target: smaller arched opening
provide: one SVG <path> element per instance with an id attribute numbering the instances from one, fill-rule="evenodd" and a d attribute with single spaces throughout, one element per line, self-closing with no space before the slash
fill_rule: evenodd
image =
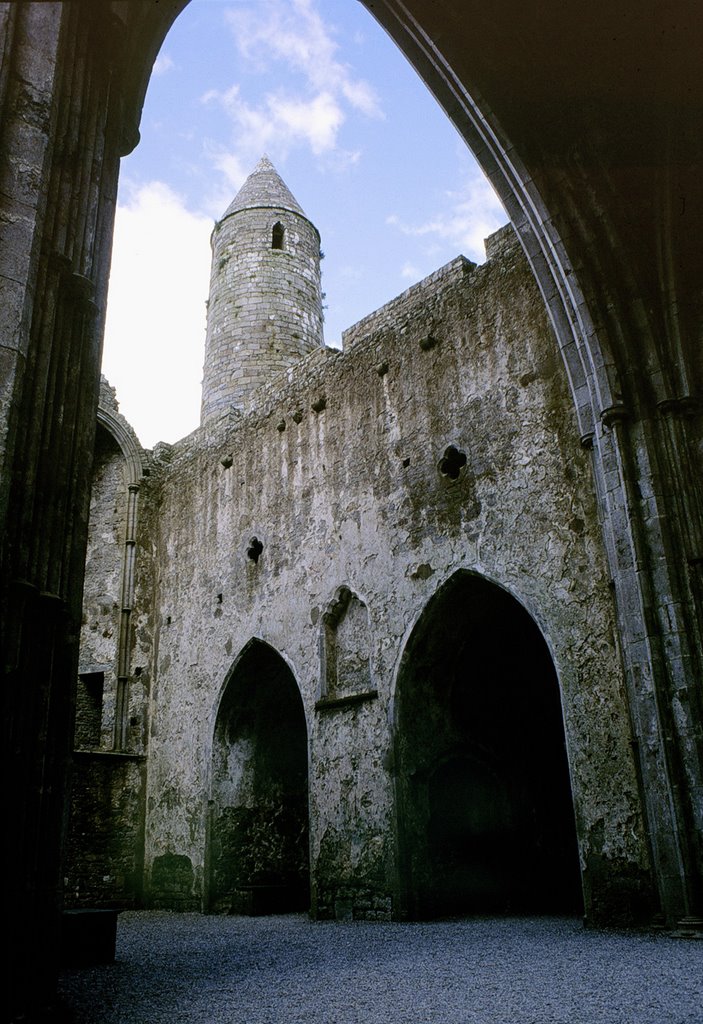
<path id="1" fill-rule="evenodd" d="M 475 913 L 581 913 L 582 901 L 576 834 L 558 682 L 549 650 L 534 620 L 514 597 L 484 578 L 460 570 L 430 600 L 410 636 L 401 664 L 397 685 L 395 747 L 400 916 L 420 918 Z"/>
<path id="2" fill-rule="evenodd" d="M 323 625 L 321 651 L 321 694 L 323 698 L 334 699 L 368 693 L 371 687 L 370 658 L 370 634 L 368 609 L 364 601 L 345 586 L 338 589 L 335 599 L 329 605 L 322 618 Z"/>
<path id="3" fill-rule="evenodd" d="M 292 672 L 281 656 L 267 644 L 255 638 L 246 645 L 233 667 L 223 693 L 214 730 L 208 848 L 210 912 L 254 914 L 296 912 L 309 908 L 308 773 L 307 729 L 302 700 Z"/>
<path id="4" fill-rule="evenodd" d="M 272 237 L 271 248 L 277 250 L 283 250 L 285 245 L 285 230 L 284 225 L 280 222 L 276 222 L 273 227 L 272 232 Z"/>

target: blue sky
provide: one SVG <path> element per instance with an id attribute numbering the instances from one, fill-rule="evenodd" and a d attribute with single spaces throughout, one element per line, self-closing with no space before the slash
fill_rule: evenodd
<path id="1" fill-rule="evenodd" d="M 192 0 L 172 28 L 156 60 L 143 111 L 140 146 L 122 162 L 102 370 L 116 389 L 120 407 L 146 448 L 161 440 L 173 443 L 198 426 L 212 227 L 265 151 L 322 236 L 326 345 L 340 345 L 342 331 L 457 255 L 484 261 L 483 239 L 507 221 L 504 211 L 460 137 L 402 54 L 357 0 Z"/>

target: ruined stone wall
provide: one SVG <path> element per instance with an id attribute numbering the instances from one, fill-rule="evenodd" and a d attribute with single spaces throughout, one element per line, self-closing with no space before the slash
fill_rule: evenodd
<path id="1" fill-rule="evenodd" d="M 131 466 L 115 434 L 105 425 L 98 425 L 94 458 L 84 591 L 69 822 L 64 873 L 65 900 L 68 907 L 126 907 L 140 905 L 143 870 L 146 722 L 151 647 L 150 616 L 153 600 L 153 579 L 149 542 L 133 546 L 129 540 L 138 523 L 136 497 L 143 453 L 117 408 L 112 389 L 102 380 L 100 416 L 110 421 L 133 452 L 139 468 Z M 125 577 L 133 572 L 134 585 Z M 131 615 L 132 600 L 137 614 Z"/>
<path id="2" fill-rule="evenodd" d="M 143 755 L 146 750 L 147 709 L 152 641 L 151 617 L 155 582 L 151 542 L 150 497 L 142 498 L 146 518 L 142 524 L 139 492 L 148 489 L 150 456 L 143 452 L 129 425 L 119 413 L 113 390 L 103 378 L 101 389 L 100 424 L 96 435 L 83 600 L 75 747 L 94 747 Z M 79 737 L 92 731 L 82 718 L 95 716 L 97 686 L 103 690 L 99 711 L 100 726 L 93 743 L 82 743 Z"/>
<path id="3" fill-rule="evenodd" d="M 122 577 L 126 523 L 126 485 L 124 456 L 117 443 L 106 431 L 99 429 L 96 436 L 96 447 L 92 488 L 80 648 L 79 680 L 92 676 L 95 690 L 101 682 L 95 677 L 102 676 L 102 698 L 100 702 L 100 725 L 96 743 L 77 742 L 76 746 L 113 747 L 115 699 L 117 683 L 117 648 L 120 624 Z M 91 713 L 85 702 L 90 699 L 85 691 L 92 685 L 88 682 L 78 688 L 77 731 L 80 735 L 85 717 Z"/>
<path id="4" fill-rule="evenodd" d="M 154 482 L 158 508 L 156 545 L 160 576 L 156 602 L 146 834 L 147 878 L 178 862 L 186 889 L 173 904 L 198 906 L 207 887 L 208 818 L 216 715 L 228 672 L 253 636 L 272 646 L 291 668 L 303 697 L 309 741 L 312 910 L 320 916 L 391 916 L 397 892 L 392 754 L 395 680 L 406 640 L 431 596 L 458 569 L 469 569 L 504 587 L 529 611 L 547 641 L 559 677 L 588 911 L 600 912 L 609 893 L 642 887 L 647 862 L 613 611 L 587 450 L 582 449 L 555 342 L 525 260 L 507 229 L 492 240 L 493 259 L 477 269 L 460 257 L 344 335 L 345 353 L 322 349 L 258 392 L 256 412 L 224 422 L 219 433 L 195 433 L 176 446 Z M 330 664 L 342 645 L 342 664 L 353 665 L 356 691 L 330 692 Z M 353 619 L 344 627 L 344 610 L 353 596 Z"/>
<path id="5" fill-rule="evenodd" d="M 700 608 L 700 426 L 686 421 L 698 403 L 685 366 L 699 351 L 700 206 L 680 199 L 697 193 L 700 171 L 699 135 L 689 128 L 696 103 L 677 103 L 683 80 L 700 96 L 698 11 L 669 33 L 656 17 L 631 22 L 630 67 L 668 40 L 671 59 L 660 62 L 665 73 L 639 94 L 610 47 L 593 50 L 591 32 L 564 34 L 559 16 L 572 17 L 565 4 L 553 4 L 533 50 L 522 31 L 502 31 L 519 11 L 514 5 L 493 21 L 489 39 L 450 5 L 409 4 L 418 15 L 381 0 L 373 10 L 424 75 L 487 170 L 520 232 L 565 350 L 581 348 L 584 358 L 580 413 L 594 432 L 602 518 L 612 541 L 611 571 L 618 598 L 620 628 L 663 911 L 669 923 L 701 910 L 700 634 L 695 621 Z M 10 949 L 8 1005 L 16 1018 L 38 1019 L 49 998 L 58 960 L 58 879 L 81 592 L 102 315 L 104 309 L 119 158 L 136 143 L 143 96 L 154 55 L 183 0 L 167 5 L 2 3 L 3 67 L 0 83 L 3 140 L 4 376 L 2 507 L 4 539 L 2 622 L 7 651 L 7 795 Z M 567 89 L 554 88 L 553 41 L 571 46 L 562 62 Z M 506 65 L 533 78 L 532 90 L 504 90 Z M 416 45 L 418 27 L 442 45 L 426 62 Z M 532 118 L 534 93 L 553 98 L 545 117 Z M 611 857 L 614 828 L 606 824 L 597 848 Z M 471 101 L 468 68 L 483 100 Z M 683 420 L 654 419 L 654 406 Z M 604 84 L 595 98 L 588 87 L 595 77 Z M 466 89 L 450 93 L 455 74 Z M 602 702 L 603 717 L 619 705 Z M 564 95 L 589 99 L 564 105 Z M 607 18 L 599 34 L 610 38 Z"/>
<path id="6" fill-rule="evenodd" d="M 65 905 L 69 908 L 83 907 L 128 909 L 140 906 L 143 869 L 144 801 L 145 772 L 144 759 L 137 756 L 114 755 L 104 752 L 83 750 L 75 755 L 71 777 L 71 811 L 66 846 L 64 888 Z"/>

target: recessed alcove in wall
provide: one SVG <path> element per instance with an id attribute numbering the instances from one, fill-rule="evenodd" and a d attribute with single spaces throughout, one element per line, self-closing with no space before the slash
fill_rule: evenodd
<path id="1" fill-rule="evenodd" d="M 119 678 L 125 666 L 118 664 L 120 634 L 125 624 L 123 601 L 125 593 L 125 540 L 128 528 L 129 474 L 124 453 L 116 437 L 103 423 L 98 422 L 95 439 L 91 499 L 86 557 L 80 649 L 81 670 L 78 683 L 75 745 L 79 747 L 121 748 L 125 744 L 117 742 L 118 734 L 124 737 L 120 719 L 125 713 L 125 701 L 121 699 L 123 687 Z"/>
<path id="2" fill-rule="evenodd" d="M 74 740 L 74 748 L 94 748 L 100 746 L 103 703 L 103 696 L 105 675 L 104 671 L 91 670 L 79 672 L 76 700 L 76 714 Z"/>
<path id="3" fill-rule="evenodd" d="M 395 747 L 401 913 L 410 918 L 421 918 L 470 913 L 580 913 L 582 900 L 576 836 L 558 681 L 549 651 L 539 629 L 520 603 L 503 589 L 481 577 L 460 570 L 431 599 L 415 627 L 406 646 L 397 682 Z"/>
<path id="4" fill-rule="evenodd" d="M 308 799 L 307 727 L 301 697 L 291 670 L 274 648 L 255 638 L 247 644 L 233 666 L 221 700 L 215 726 L 209 811 L 208 859 L 210 867 L 208 907 L 212 913 L 279 913 L 304 910 L 309 906 Z"/>
<path id="5" fill-rule="evenodd" d="M 364 601 L 347 586 L 340 586 L 322 617 L 321 656 L 321 701 L 317 703 L 323 705 L 373 697 L 377 695 L 371 684 L 370 648 L 371 644 L 368 609 Z"/>

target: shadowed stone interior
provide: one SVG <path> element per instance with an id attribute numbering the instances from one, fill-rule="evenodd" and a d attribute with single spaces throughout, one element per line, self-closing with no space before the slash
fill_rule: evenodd
<path id="1" fill-rule="evenodd" d="M 221 297 L 210 324 L 212 438 L 143 452 L 121 418 L 98 405 L 100 356 L 120 158 L 137 145 L 143 100 L 155 58 L 184 1 L 0 3 L 2 371 L 0 507 L 6 842 L 9 1016 L 44 1021 L 60 956 L 60 907 L 71 900 L 136 905 L 154 877 L 201 907 L 206 890 L 205 836 L 214 722 L 227 668 L 252 636 L 265 637 L 294 667 L 310 726 L 311 902 L 322 914 L 392 916 L 397 882 L 392 742 L 397 657 L 428 601 L 462 565 L 501 583 L 538 621 L 559 674 L 588 920 L 593 923 L 658 921 L 684 935 L 703 930 L 702 596 L 703 564 L 701 278 L 703 261 L 701 20 L 696 5 L 600 5 L 492 3 L 365 2 L 433 91 L 500 194 L 525 257 L 520 272 L 508 232 L 490 240 L 487 272 L 459 259 L 346 334 L 343 357 L 321 348 L 317 235 L 276 183 L 281 203 L 259 224 L 251 209 L 235 209 L 215 237 L 216 271 L 243 281 L 228 249 L 233 221 L 266 246 L 256 279 L 300 259 L 300 306 L 273 310 L 270 290 L 264 303 L 275 329 L 237 333 L 256 308 Z M 78 651 L 96 410 L 124 455 L 119 568 L 98 611 L 116 645 L 111 664 Z M 369 687 L 360 700 L 320 701 L 320 617 L 342 585 L 359 595 L 369 612 Z M 105 672 L 99 748 L 95 705 L 75 737 L 75 700 L 79 671 Z M 438 457 L 451 444 L 468 456 L 456 479 L 437 473 Z M 277 391 L 251 398 L 272 373 L 291 377 Z M 84 849 L 65 841 L 69 793 L 74 793 L 73 833 Z M 463 757 L 445 776 L 460 788 L 468 770 Z M 252 535 L 265 545 L 257 565 L 245 556 Z M 275 223 L 285 225 L 284 249 L 272 248 Z M 240 345 L 241 364 L 233 368 L 226 337 Z M 240 373 L 223 382 L 217 364 Z"/>
<path id="2" fill-rule="evenodd" d="M 582 910 L 577 844 L 557 680 L 549 653 L 536 625 L 517 601 L 498 587 L 469 573 L 457 573 L 432 600 L 409 638 L 398 682 L 397 758 L 401 883 L 407 914 L 422 917 L 466 913 L 573 913 Z"/>
<path id="3" fill-rule="evenodd" d="M 281 657 L 266 644 L 254 640 L 239 657 L 228 682 L 218 712 L 213 750 L 212 795 L 210 806 L 210 910 L 217 912 L 282 912 L 309 908 L 307 750 L 307 732 L 301 699 L 293 675 Z"/>

